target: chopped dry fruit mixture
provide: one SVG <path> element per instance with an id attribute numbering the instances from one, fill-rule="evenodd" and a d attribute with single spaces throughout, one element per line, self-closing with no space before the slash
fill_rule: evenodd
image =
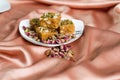
<path id="1" fill-rule="evenodd" d="M 45 55 L 49 57 L 56 57 L 68 60 L 72 60 L 73 56 L 74 55 L 72 49 L 71 51 L 71 46 L 64 45 L 60 45 L 62 46 L 54 47 L 50 49 L 45 52 Z"/>
<path id="2" fill-rule="evenodd" d="M 25 34 L 29 37 L 30 37 L 39 42 L 42 42 L 48 44 L 59 44 L 64 43 L 69 41 L 73 38 L 75 38 L 75 35 L 73 34 L 67 34 L 65 35 L 61 34 L 57 34 L 57 32 L 52 32 L 48 30 L 48 32 L 41 31 L 40 34 L 38 34 L 39 32 L 36 33 L 36 32 L 32 30 L 28 27 L 23 26 L 23 28 L 25 32 Z M 39 28 L 39 27 L 38 26 L 38 28 Z M 37 31 L 37 30 L 36 29 L 36 31 Z M 38 29 L 38 31 L 39 31 L 39 30 Z M 52 33 L 49 33 L 50 32 Z M 49 36 L 50 35 L 52 36 Z M 42 38 L 41 39 L 41 37 L 42 37 Z"/>

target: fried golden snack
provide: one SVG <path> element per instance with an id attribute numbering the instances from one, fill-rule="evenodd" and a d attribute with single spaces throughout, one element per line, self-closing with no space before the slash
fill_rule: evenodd
<path id="1" fill-rule="evenodd" d="M 53 30 L 43 27 L 36 27 L 36 31 L 39 37 L 43 40 L 47 40 L 48 38 L 53 36 L 54 35 L 58 34 L 59 33 L 55 30 Z"/>
<path id="2" fill-rule="evenodd" d="M 40 27 L 40 22 L 39 18 L 32 18 L 34 19 L 30 19 L 30 28 L 31 30 L 35 30 L 36 27 Z"/>
<path id="3" fill-rule="evenodd" d="M 61 14 L 60 13 L 56 13 L 48 12 L 49 13 L 44 13 L 40 18 L 40 25 L 44 27 L 46 27 L 52 29 L 57 29 L 59 26 L 61 19 Z"/>
<path id="4" fill-rule="evenodd" d="M 60 34 L 73 34 L 75 30 L 75 27 L 72 21 L 67 19 L 66 20 L 62 20 L 60 26 L 60 30 L 59 28 L 60 32 L 59 30 Z"/>

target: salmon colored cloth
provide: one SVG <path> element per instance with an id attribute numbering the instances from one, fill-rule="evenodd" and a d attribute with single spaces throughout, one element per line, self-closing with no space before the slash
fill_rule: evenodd
<path id="1" fill-rule="evenodd" d="M 93 3 L 94 4 L 87 8 L 87 3 L 85 7 L 83 6 L 80 8 L 73 8 L 65 6 L 52 5 L 52 4 L 48 5 L 28 0 L 9 0 L 12 6 L 12 9 L 6 12 L 0 14 L 0 80 L 120 80 L 120 3 L 119 5 L 120 0 L 91 0 L 91 4 L 93 1 Z M 38 46 L 28 42 L 22 38 L 18 30 L 18 25 L 21 20 L 31 18 L 38 17 L 43 13 L 48 11 L 59 12 L 60 12 L 65 15 L 63 16 L 70 17 L 74 17 L 72 18 L 83 20 L 85 24 L 85 28 L 84 33 L 81 38 L 70 44 L 68 45 L 71 45 L 74 52 L 74 58 L 75 62 L 70 61 L 62 59 L 54 58 L 47 58 L 44 54 L 44 53 L 48 48 L 49 47 Z M 90 0 L 79 0 L 80 4 L 81 4 L 85 5 L 83 1 L 90 2 Z M 96 1 L 100 1 L 101 5 L 97 7 L 96 3 L 94 3 Z M 108 2 L 109 6 L 105 6 L 107 4 L 102 1 Z M 109 1 L 113 1 L 113 3 L 109 2 Z"/>

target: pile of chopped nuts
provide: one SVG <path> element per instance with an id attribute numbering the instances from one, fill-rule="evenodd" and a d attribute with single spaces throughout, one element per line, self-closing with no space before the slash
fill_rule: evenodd
<path id="1" fill-rule="evenodd" d="M 73 58 L 73 54 L 74 56 L 72 49 L 71 51 L 71 46 L 64 45 L 60 45 L 62 46 L 53 47 L 45 52 L 45 55 L 48 57 L 56 57 L 68 60 L 71 60 Z"/>

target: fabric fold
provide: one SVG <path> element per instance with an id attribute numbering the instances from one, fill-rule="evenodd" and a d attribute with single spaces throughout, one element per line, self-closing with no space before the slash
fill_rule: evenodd
<path id="1" fill-rule="evenodd" d="M 98 0 L 101 2 L 92 3 L 92 2 L 86 6 L 89 1 L 87 0 L 86 1 L 84 5 L 80 0 L 82 8 L 77 8 L 77 9 L 66 6 L 53 5 L 51 6 L 40 3 L 32 2 L 34 1 L 26 1 L 26 4 L 21 1 L 11 1 L 12 7 L 10 11 L 0 14 L 0 80 L 119 80 L 120 78 L 120 58 L 120 53 L 119 55 L 120 49 L 120 27 L 119 29 L 120 23 L 120 7 L 119 0 L 111 0 L 113 1 L 106 0 L 104 4 L 102 0 Z M 50 12 L 61 12 L 63 17 L 79 19 L 79 20 L 83 20 L 85 25 L 85 29 L 83 35 L 79 39 L 74 42 L 70 44 L 73 47 L 71 47 L 74 52 L 74 56 L 75 62 L 72 62 L 67 60 L 56 58 L 47 58 L 44 54 L 47 49 L 49 49 L 50 48 L 46 47 L 35 45 L 23 39 L 20 34 L 18 29 L 19 23 L 21 20 L 26 19 L 30 19 L 35 17 L 39 17 L 42 13 L 46 12 Z M 96 4 L 101 4 L 100 6 Z M 96 0 L 91 0 L 94 1 Z M 71 3 L 73 2 L 68 2 Z"/>
<path id="2" fill-rule="evenodd" d="M 120 1 L 118 0 L 89 0 L 91 1 L 85 0 L 51 0 L 53 1 L 47 0 L 34 0 L 38 2 L 47 4 L 52 5 L 63 5 L 68 6 L 73 8 L 77 8 L 80 9 L 78 8 L 82 9 L 83 7 L 83 9 L 94 8 L 99 8 L 97 9 L 101 8 L 105 8 L 106 6 L 106 8 L 116 5 L 118 3 L 120 3 Z"/>

